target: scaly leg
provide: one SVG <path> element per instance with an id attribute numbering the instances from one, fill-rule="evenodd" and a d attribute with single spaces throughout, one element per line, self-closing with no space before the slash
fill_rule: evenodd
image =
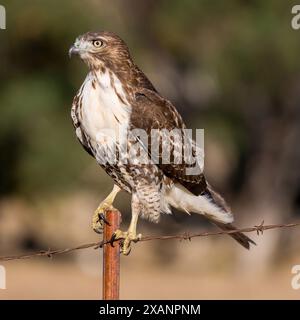
<path id="1" fill-rule="evenodd" d="M 131 249 L 131 241 L 135 242 L 139 241 L 142 237 L 141 233 L 137 235 L 136 231 L 138 219 L 140 211 L 140 207 L 139 202 L 137 196 L 133 194 L 132 197 L 132 216 L 129 228 L 126 232 L 124 232 L 120 230 L 116 230 L 113 236 L 114 239 L 124 239 L 121 243 L 121 251 L 124 255 L 128 255 L 130 253 Z"/>
<path id="2" fill-rule="evenodd" d="M 105 222 L 105 211 L 108 210 L 112 210 L 114 209 L 113 205 L 112 205 L 117 194 L 121 189 L 116 185 L 114 185 L 113 189 L 109 195 L 102 201 L 96 210 L 92 218 L 92 227 L 94 231 L 98 233 L 102 233 L 103 231 L 103 222 Z"/>

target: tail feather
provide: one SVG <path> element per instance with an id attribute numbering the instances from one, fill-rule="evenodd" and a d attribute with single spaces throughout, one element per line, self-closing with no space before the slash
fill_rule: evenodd
<path id="1" fill-rule="evenodd" d="M 165 206 L 171 205 L 173 207 L 188 213 L 192 213 L 192 212 L 200 214 L 204 216 L 213 223 L 223 230 L 228 231 L 237 229 L 231 224 L 233 221 L 233 216 L 229 207 L 221 195 L 216 192 L 207 184 L 207 189 L 200 196 L 196 196 L 187 190 L 186 188 L 179 184 L 175 184 L 174 186 L 166 191 L 164 199 L 165 201 Z M 251 243 L 254 244 L 256 243 L 241 232 L 229 234 L 229 235 L 245 248 L 249 249 Z"/>
<path id="2" fill-rule="evenodd" d="M 207 194 L 216 205 L 220 208 L 226 212 L 231 212 L 230 208 L 229 207 L 226 202 L 221 195 L 214 191 L 210 185 L 208 185 L 207 190 Z M 240 232 L 236 232 L 228 235 L 230 236 L 246 249 L 250 249 L 250 244 L 252 244 L 257 245 L 254 241 L 244 234 Z M 213 223 L 223 230 L 226 231 L 230 231 L 238 229 L 233 225 L 230 223 L 223 223 L 219 221 L 213 220 L 215 219 L 210 219 Z"/>
<path id="3" fill-rule="evenodd" d="M 251 239 L 247 236 L 241 232 L 236 232 L 238 233 L 234 233 L 228 234 L 241 245 L 245 248 L 249 250 L 250 248 L 250 244 L 256 245 L 256 243 Z M 236 228 L 234 225 L 230 224 L 223 224 L 219 222 L 215 221 L 211 221 L 220 228 L 225 231 L 229 231 L 236 230 Z"/>

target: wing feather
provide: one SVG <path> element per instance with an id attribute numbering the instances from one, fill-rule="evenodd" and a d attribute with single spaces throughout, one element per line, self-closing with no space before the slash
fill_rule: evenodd
<path id="1" fill-rule="evenodd" d="M 151 146 L 155 142 L 159 144 L 158 165 L 167 177 L 181 184 L 191 192 L 196 195 L 202 194 L 206 189 L 207 186 L 205 178 L 200 167 L 196 169 L 199 173 L 192 175 L 187 173 L 187 169 L 200 165 L 197 163 L 191 164 L 183 157 L 181 157 L 181 163 L 174 161 L 177 155 L 176 143 L 178 143 L 175 138 L 171 140 L 170 135 L 166 137 L 163 133 L 165 129 L 169 132 L 177 128 L 183 134 L 180 136 L 184 137 L 186 127 L 180 115 L 171 102 L 161 97 L 157 92 L 144 88 L 138 88 L 135 93 L 135 100 L 132 108 L 131 121 L 131 127 L 145 130 L 147 133 L 149 138 L 148 145 L 148 154 L 151 155 Z M 166 142 L 170 147 L 170 163 L 163 163 L 162 151 L 165 147 Z M 151 141 L 151 129 L 157 129 L 161 134 L 158 141 Z M 182 143 L 190 143 L 189 149 L 192 150 L 192 155 L 196 155 L 195 143 L 186 139 L 182 139 Z M 169 140 L 163 139 L 159 139 L 163 137 Z"/>

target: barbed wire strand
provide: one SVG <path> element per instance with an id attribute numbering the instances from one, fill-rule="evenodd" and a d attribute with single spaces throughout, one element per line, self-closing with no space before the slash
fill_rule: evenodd
<path id="1" fill-rule="evenodd" d="M 224 231 L 209 232 L 195 233 L 191 234 L 187 232 L 180 234 L 175 235 L 155 236 L 145 236 L 135 242 L 139 242 L 155 240 L 170 240 L 174 239 L 183 240 L 187 240 L 191 241 L 192 238 L 214 236 L 227 234 L 232 234 L 240 232 L 247 233 L 255 232 L 259 235 L 262 235 L 264 231 L 273 229 L 286 228 L 290 228 L 300 226 L 300 223 L 281 224 L 265 225 L 263 220 L 260 224 L 252 227 L 248 227 L 239 229 Z M 115 239 L 111 239 L 108 241 L 102 241 L 89 243 L 70 248 L 53 250 L 49 249 L 27 254 L 7 256 L 0 256 L 0 261 L 4 261 L 25 259 L 29 259 L 35 257 L 42 256 L 46 256 L 51 258 L 55 255 L 69 253 L 77 250 L 81 250 L 89 248 L 97 249 L 109 244 L 113 246 L 115 242 L 121 241 Z"/>

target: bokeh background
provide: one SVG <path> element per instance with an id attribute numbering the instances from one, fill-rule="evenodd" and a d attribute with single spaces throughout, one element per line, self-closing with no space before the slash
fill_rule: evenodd
<path id="1" fill-rule="evenodd" d="M 205 170 L 209 180 L 226 198 L 233 208 L 239 226 L 258 225 L 263 219 L 266 224 L 296 222 L 300 220 L 300 146 L 300 32 L 291 28 L 293 2 L 280 0 L 234 0 L 220 1 L 198 0 L 122 0 L 117 1 L 101 0 L 53 0 L 33 1 L 1 0 L 7 11 L 7 30 L 0 31 L 0 255 L 15 254 L 49 248 L 63 248 L 100 239 L 90 228 L 92 212 L 112 187 L 112 182 L 77 142 L 70 119 L 70 108 L 73 97 L 88 71 L 81 61 L 68 59 L 68 49 L 78 35 L 91 30 L 108 30 L 116 32 L 128 43 L 135 60 L 162 94 L 173 102 L 182 114 L 189 128 L 205 128 Z M 300 299 L 300 292 L 291 288 L 291 266 L 300 263 L 299 248 L 300 228 L 266 232 L 262 237 L 252 236 L 258 245 L 248 252 L 226 236 L 195 239 L 191 242 L 167 241 L 155 241 L 135 245 L 129 257 L 122 257 L 121 284 L 121 298 L 134 299 L 150 298 L 239 299 L 283 298 Z M 7 269 L 7 290 L 0 290 L 0 299 L 97 299 L 101 297 L 101 252 L 90 249 L 49 259 L 43 258 L 2 263 Z M 199 217 L 176 213 L 172 216 L 163 216 L 159 226 L 142 220 L 138 226 L 143 234 L 173 234 L 188 231 L 216 230 Z M 124 228 L 130 214 L 130 197 L 124 194 L 118 197 L 116 205 L 122 212 Z"/>

